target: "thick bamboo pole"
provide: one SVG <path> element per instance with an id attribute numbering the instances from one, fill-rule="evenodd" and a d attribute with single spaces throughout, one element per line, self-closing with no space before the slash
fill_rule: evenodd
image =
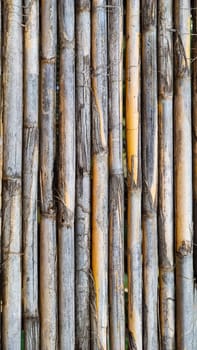
<path id="1" fill-rule="evenodd" d="M 3 118 L 4 123 L 3 130 L 4 145 L 3 172 L 3 240 L 2 244 L 3 262 L 3 308 L 2 349 L 14 349 L 19 350 L 21 341 L 21 243 L 22 239 L 21 230 L 21 220 L 22 216 L 21 209 L 22 204 L 21 191 L 22 153 L 22 24 L 22 0 L 6 0 L 4 3 L 4 54 L 3 77 L 3 97 L 4 95 Z"/>
<path id="2" fill-rule="evenodd" d="M 56 213 L 53 188 L 54 176 L 55 142 L 56 133 L 55 129 L 56 115 L 56 52 L 57 30 L 57 17 L 56 0 L 45 1 L 43 0 L 41 2 L 41 87 L 40 135 L 40 184 L 41 206 L 40 237 L 40 306 L 41 328 L 41 348 L 44 350 L 58 349 L 57 312 L 57 259 L 56 236 Z"/>
<path id="3" fill-rule="evenodd" d="M 150 350 L 157 349 L 158 345 L 157 324 L 157 312 L 158 304 L 157 300 L 158 276 L 158 263 L 157 240 L 157 186 L 158 164 L 158 119 L 157 82 L 157 1 L 153 0 L 142 0 L 142 89 L 142 99 L 143 111 L 142 128 L 142 151 L 143 187 L 143 206 L 142 210 L 143 214 L 143 247 L 144 277 L 144 349 Z"/>
<path id="4" fill-rule="evenodd" d="M 128 0 L 126 10 L 126 99 L 126 132 L 127 154 L 128 187 L 127 232 L 128 237 L 127 241 L 128 257 L 128 317 L 129 339 L 130 344 L 137 349 L 142 349 L 142 241 L 141 218 L 141 194 L 142 190 L 141 175 L 141 90 L 141 81 L 140 77 L 141 73 L 140 65 L 141 61 L 140 52 L 140 1 L 132 1 Z"/>
<path id="5" fill-rule="evenodd" d="M 124 193 L 124 189 L 122 149 L 122 60 L 123 20 L 123 4 L 122 0 L 111 0 L 107 2 L 109 7 L 108 14 L 108 36 L 109 58 L 109 146 L 110 157 L 109 166 L 110 181 L 109 188 L 109 290 L 110 328 L 110 348 L 114 350 L 124 349 L 125 343 L 125 326 L 124 303 L 124 232 L 123 228 L 124 222 L 124 201 L 123 197 Z"/>
<path id="6" fill-rule="evenodd" d="M 60 46 L 60 113 L 59 136 L 59 173 L 58 178 L 59 214 L 58 229 L 59 257 L 59 337 L 60 341 L 59 348 L 63 350 L 71 350 L 75 348 L 75 277 L 74 271 L 75 267 L 74 261 L 75 259 L 74 250 L 74 226 L 75 204 L 75 125 L 75 22 L 74 2 L 71 0 L 65 1 L 59 0 L 59 24 Z"/>
<path id="7" fill-rule="evenodd" d="M 197 112 L 196 108 L 197 104 L 197 0 L 192 0 L 192 9 L 193 7 L 192 14 L 193 26 L 192 47 L 191 54 L 192 52 L 192 106 L 192 110 L 193 140 L 193 208 L 194 214 L 193 212 L 194 222 L 194 274 L 197 279 Z"/>
<path id="8" fill-rule="evenodd" d="M 193 349 L 193 238 L 192 215 L 192 156 L 191 123 L 191 87 L 190 64 L 190 5 L 190 0 L 176 0 L 174 9 L 175 27 L 175 31 L 174 53 L 175 59 L 175 95 L 174 102 L 175 124 L 175 148 L 174 152 L 175 156 L 175 215 L 176 237 L 176 309 L 177 349 Z"/>
<path id="9" fill-rule="evenodd" d="M 107 29 L 106 0 L 93 0 L 92 3 L 92 99 L 93 97 L 92 106 L 93 148 L 93 185 L 92 208 L 92 267 L 94 283 L 96 309 L 94 315 L 92 312 L 92 338 L 93 342 L 92 349 L 107 349 L 108 337 L 108 246 L 108 106 L 107 71 Z"/>
<path id="10" fill-rule="evenodd" d="M 159 220 L 159 270 L 160 276 L 159 280 L 160 292 L 160 315 L 161 345 L 162 349 L 166 350 L 175 349 L 175 294 L 174 271 L 174 245 L 173 202 L 173 48 L 173 38 L 172 25 L 173 5 L 172 0 L 160 0 L 158 6 L 158 68 L 159 112 L 159 212 L 158 216 Z"/>
<path id="11" fill-rule="evenodd" d="M 89 305 L 90 291 L 89 284 L 90 262 L 90 214 L 91 208 L 90 204 L 91 168 L 91 99 L 90 56 L 91 37 L 90 8 L 91 2 L 88 0 L 79 0 L 76 6 L 76 120 L 77 126 L 76 131 L 77 139 L 76 188 L 76 241 L 75 245 L 76 263 L 76 295 L 75 299 L 76 309 L 76 347 L 83 350 L 88 350 L 90 347 L 90 314 Z"/>
<path id="12" fill-rule="evenodd" d="M 39 328 L 38 305 L 38 239 L 37 228 L 38 224 L 37 219 L 37 195 L 38 173 L 38 95 L 39 88 L 38 84 L 39 64 L 39 49 L 38 45 L 39 31 L 39 5 L 37 0 L 26 0 L 25 5 L 24 52 L 24 116 L 23 135 L 24 139 L 23 144 L 23 255 L 23 318 L 25 334 L 25 348 L 34 350 L 39 349 Z"/>

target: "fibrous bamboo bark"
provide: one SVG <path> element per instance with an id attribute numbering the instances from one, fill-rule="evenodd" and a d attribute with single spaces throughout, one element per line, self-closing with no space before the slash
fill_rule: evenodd
<path id="1" fill-rule="evenodd" d="M 41 206 L 40 235 L 40 306 L 41 328 L 41 348 L 44 350 L 58 349 L 57 311 L 57 258 L 56 235 L 56 213 L 53 184 L 54 180 L 55 143 L 56 132 L 55 130 L 56 116 L 56 52 L 57 30 L 57 17 L 56 0 L 45 1 L 41 0 L 41 34 L 42 38 L 41 43 L 41 97 L 40 132 L 40 186 Z"/>
<path id="2" fill-rule="evenodd" d="M 126 10 L 126 95 L 126 132 L 127 152 L 128 190 L 127 229 L 128 269 L 128 320 L 129 338 L 130 348 L 142 349 L 142 241 L 141 218 L 141 194 L 142 190 L 141 175 L 141 90 L 140 48 L 140 1 L 132 0 L 128 0 Z"/>
<path id="3" fill-rule="evenodd" d="M 4 97 L 3 116 L 4 125 L 3 130 L 4 145 L 3 172 L 3 239 L 2 246 L 3 260 L 2 264 L 3 268 L 3 308 L 2 349 L 14 349 L 19 350 L 21 341 L 21 242 L 22 238 L 21 231 L 21 207 L 22 203 L 21 196 L 21 181 L 22 159 L 22 25 L 22 0 L 6 0 L 4 3 L 4 52 L 3 78 L 3 93 Z"/>
<path id="4" fill-rule="evenodd" d="M 59 336 L 60 342 L 59 347 L 63 350 L 73 350 L 75 346 L 75 277 L 74 270 L 75 266 L 74 245 L 74 226 L 75 204 L 75 112 L 75 22 L 74 2 L 71 0 L 65 1 L 61 0 L 59 3 L 59 24 L 60 46 L 60 113 L 59 136 L 59 166 L 58 185 L 59 213 L 58 232 L 59 254 Z"/>
<path id="5" fill-rule="evenodd" d="M 90 349 L 90 314 L 89 305 L 90 291 L 89 284 L 90 262 L 90 214 L 91 208 L 90 204 L 91 166 L 91 90 L 90 67 L 90 49 L 91 43 L 90 6 L 91 4 L 89 0 L 79 0 L 76 6 L 76 126 L 77 143 L 76 192 L 76 241 L 75 245 L 76 263 L 76 295 L 75 299 L 76 309 L 76 345 L 77 349 L 86 350 Z"/>
<path id="6" fill-rule="evenodd" d="M 191 128 L 191 87 L 190 64 L 190 0 L 176 0 L 174 13 L 175 21 L 175 39 L 174 43 L 175 69 L 175 95 L 174 102 L 175 124 L 175 148 L 174 152 L 175 156 L 175 218 L 176 240 L 176 311 L 177 349 L 193 349 L 193 238 L 192 215 L 192 151 Z"/>
<path id="7" fill-rule="evenodd" d="M 193 131 L 192 129 L 193 135 L 193 208 L 194 214 L 193 212 L 194 222 L 194 274 L 197 279 L 197 112 L 196 108 L 197 104 L 197 0 L 192 0 L 192 6 L 193 10 L 192 11 L 193 29 L 192 44 L 192 52 L 191 50 L 192 56 L 192 119 Z"/>
<path id="8" fill-rule="evenodd" d="M 157 1 L 153 0 L 142 0 L 142 90 L 142 106 L 143 104 L 142 133 L 143 185 L 143 206 L 142 210 L 143 220 L 143 237 L 144 289 L 144 349 L 150 350 L 157 349 L 158 345 L 157 324 L 157 319 L 158 267 L 157 236 L 157 184 L 158 162 L 158 131 L 157 79 L 157 5 Z"/>
<path id="9" fill-rule="evenodd" d="M 160 292 L 160 318 L 161 340 L 161 348 L 165 350 L 175 349 L 175 294 L 174 271 L 174 236 L 173 213 L 173 50 L 172 25 L 173 5 L 171 0 L 160 0 L 158 7 L 158 73 L 159 80 L 158 84 L 159 94 L 159 216 L 159 270 L 160 276 L 159 280 Z"/>
<path id="10" fill-rule="evenodd" d="M 111 0 L 107 2 L 109 7 L 108 20 L 109 66 L 109 150 L 110 154 L 109 169 L 110 176 L 109 191 L 109 290 L 110 326 L 110 348 L 114 350 L 124 349 L 125 343 L 125 327 L 124 304 L 124 229 L 123 231 L 124 206 L 123 193 L 124 195 L 122 145 L 122 50 L 123 28 L 123 5 L 122 0 Z"/>
<path id="11" fill-rule="evenodd" d="M 99 350 L 107 349 L 108 335 L 108 110 L 107 105 L 108 101 L 107 82 L 107 29 L 106 4 L 106 0 L 93 0 L 92 3 L 92 99 L 93 97 L 92 106 L 93 148 L 93 178 L 92 213 L 92 267 L 94 283 L 96 311 L 92 313 L 92 348 Z"/>
<path id="12" fill-rule="evenodd" d="M 38 224 L 37 219 L 37 194 L 38 172 L 38 98 L 39 50 L 38 46 L 39 24 L 39 12 L 38 1 L 25 0 L 25 18 L 24 41 L 24 114 L 23 137 L 24 137 L 23 146 L 23 233 L 23 317 L 25 336 L 25 348 L 31 350 L 39 349 L 39 328 L 38 305 L 38 239 L 37 228 Z"/>

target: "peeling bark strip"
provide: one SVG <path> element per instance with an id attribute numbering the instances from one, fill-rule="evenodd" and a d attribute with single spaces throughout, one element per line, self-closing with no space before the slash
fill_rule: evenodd
<path id="1" fill-rule="evenodd" d="M 192 80 L 193 78 L 192 85 L 192 117 L 193 131 L 192 129 L 193 135 L 193 205 L 194 215 L 193 213 L 194 221 L 194 272 L 196 279 L 197 277 L 197 108 L 196 110 L 197 102 L 197 34 L 197 0 L 193 0 L 192 5 L 193 10 L 192 13 L 193 26 L 192 47 Z"/>
<path id="2" fill-rule="evenodd" d="M 57 263 L 56 230 L 56 213 L 53 190 L 54 172 L 55 146 L 55 139 L 56 97 L 56 62 L 57 22 L 56 0 L 45 1 L 41 0 L 41 59 L 40 78 L 41 82 L 40 86 L 41 94 L 40 101 L 41 105 L 40 118 L 40 184 L 41 206 L 40 237 L 40 306 L 41 328 L 41 349 L 45 350 L 52 349 L 58 349 L 57 311 Z"/>
<path id="3" fill-rule="evenodd" d="M 142 166 L 143 172 L 143 205 L 142 209 L 143 221 L 143 236 L 144 288 L 144 349 L 150 350 L 157 349 L 158 345 L 157 324 L 157 299 L 158 277 L 158 263 L 157 240 L 157 185 L 158 153 L 158 115 L 157 111 L 158 107 L 157 94 L 157 21 L 157 1 L 150 1 L 142 0 L 142 90 L 142 102 L 143 108 L 142 131 L 142 152 L 143 162 Z"/>
<path id="4" fill-rule="evenodd" d="M 173 7 L 172 0 L 160 0 L 158 11 L 158 55 L 159 101 L 159 209 L 159 213 L 158 217 L 159 221 L 159 269 L 160 277 L 159 281 L 160 291 L 160 318 L 161 340 L 161 345 L 163 350 L 175 349 L 175 293 L 174 270 L 174 234 L 173 211 L 173 52 L 172 23 Z"/>
<path id="5" fill-rule="evenodd" d="M 59 0 L 59 22 L 60 44 L 60 110 L 59 133 L 59 163 L 58 186 L 59 208 L 58 216 L 59 220 L 58 224 L 59 268 L 59 345 L 60 350 L 73 350 L 75 347 L 75 277 L 74 230 L 75 191 L 75 142 L 76 144 L 75 135 L 75 11 L 74 1 L 70 0 L 65 1 Z"/>
<path id="6" fill-rule="evenodd" d="M 92 315 L 92 348 L 98 350 L 103 350 L 107 349 L 108 337 L 108 102 L 107 79 L 107 29 L 106 4 L 106 0 L 92 0 L 92 66 L 93 70 L 92 75 L 92 119 L 93 133 L 92 137 L 93 141 L 93 180 L 92 213 L 92 268 L 95 287 L 96 305 L 96 313 Z"/>
<path id="7" fill-rule="evenodd" d="M 4 0 L 4 46 L 3 85 L 3 94 L 4 98 L 3 117 L 4 122 L 3 135 L 4 140 L 3 179 L 3 238 L 2 243 L 3 275 L 3 313 L 2 344 L 3 349 L 13 349 L 20 350 L 21 336 L 21 238 L 21 179 L 22 157 L 22 29 L 21 25 L 22 21 L 22 1 L 19 0 L 11 1 Z"/>
<path id="8" fill-rule="evenodd" d="M 39 349 L 39 329 L 38 306 L 38 259 L 37 208 L 37 194 L 38 172 L 38 85 L 39 63 L 38 51 L 39 25 L 39 12 L 38 1 L 25 0 L 25 17 L 24 42 L 24 127 L 23 135 L 24 139 L 23 144 L 23 219 L 23 306 L 23 318 L 25 334 L 25 348 L 31 350 Z"/>
<path id="9" fill-rule="evenodd" d="M 90 292 L 89 282 L 90 264 L 90 217 L 91 205 L 90 190 L 91 152 L 91 90 L 90 67 L 91 26 L 90 21 L 90 0 L 79 0 L 76 6 L 76 105 L 77 159 L 76 198 L 76 239 L 75 243 L 76 265 L 76 294 L 75 298 L 76 312 L 76 349 L 86 350 L 90 349 L 90 312 L 89 308 Z"/>
<path id="10" fill-rule="evenodd" d="M 126 134 L 127 150 L 128 192 L 127 223 L 128 272 L 128 321 L 130 349 L 142 350 L 142 257 L 142 243 L 141 220 L 141 132 L 141 85 L 140 76 L 141 75 L 140 62 L 140 1 L 132 0 L 128 0 L 126 10 L 126 98 Z"/>
<path id="11" fill-rule="evenodd" d="M 191 88 L 190 65 L 190 0 L 175 0 L 175 26 L 176 32 L 179 36 L 179 41 L 177 41 L 177 34 L 175 38 L 175 62 L 177 66 L 175 74 L 175 95 L 174 102 L 175 124 L 175 215 L 176 237 L 176 305 L 177 349 L 193 349 L 193 259 L 192 248 L 193 240 L 192 213 L 192 161 L 191 118 Z M 180 54 L 186 58 L 181 60 Z"/>
<path id="12" fill-rule="evenodd" d="M 108 21 L 108 36 L 109 58 L 109 150 L 110 154 L 109 169 L 110 176 L 109 189 L 109 284 L 110 332 L 110 347 L 114 350 L 124 349 L 125 345 L 125 326 L 124 303 L 124 232 L 123 228 L 124 210 L 124 201 L 123 196 L 124 192 L 123 179 L 122 139 L 122 51 L 123 29 L 123 4 L 122 0 L 111 0 L 107 2 L 109 6 Z"/>

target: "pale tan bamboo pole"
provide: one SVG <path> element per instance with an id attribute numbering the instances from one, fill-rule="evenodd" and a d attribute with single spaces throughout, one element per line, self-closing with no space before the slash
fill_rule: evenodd
<path id="1" fill-rule="evenodd" d="M 140 1 L 132 1 L 128 0 L 126 10 L 126 133 L 127 155 L 128 200 L 127 217 L 127 226 L 128 272 L 128 318 L 129 342 L 137 349 L 142 349 L 142 246 L 141 213 L 141 195 L 142 191 L 141 172 L 141 83 L 141 65 L 140 24 Z"/>
<path id="2" fill-rule="evenodd" d="M 59 245 L 58 249 L 59 267 L 59 336 L 60 342 L 58 347 L 62 350 L 73 350 L 75 347 L 75 268 L 74 225 L 75 207 L 75 160 L 76 155 L 75 120 L 75 7 L 75 3 L 71 0 L 65 1 L 59 0 L 59 26 L 60 48 L 60 111 L 59 134 L 59 155 L 58 194 L 59 203 L 58 222 L 58 241 Z"/>
<path id="3" fill-rule="evenodd" d="M 56 55 L 57 33 L 57 5 L 56 0 L 51 0 L 47 1 L 41 0 L 41 49 L 40 86 L 40 193 L 41 199 L 40 238 L 40 286 L 39 290 L 40 298 L 41 346 L 41 350 L 53 350 L 58 349 L 58 336 L 57 315 L 58 311 L 57 298 L 57 254 L 56 231 L 56 210 L 54 196 L 54 174 L 55 146 L 56 132 L 55 128 L 56 118 Z"/>
<path id="4" fill-rule="evenodd" d="M 123 4 L 122 0 L 110 0 L 108 3 L 108 39 L 109 57 L 108 61 L 109 69 L 109 82 L 108 86 L 109 92 L 109 177 L 109 311 L 110 309 L 109 318 L 110 348 L 114 350 L 124 349 L 125 343 L 124 286 L 124 199 L 123 159 L 122 138 L 122 87 L 123 81 L 122 77 L 123 63 L 123 58 L 122 54 L 123 46 Z"/>
<path id="5" fill-rule="evenodd" d="M 39 2 L 36 0 L 32 1 L 26 0 L 24 4 L 25 8 L 24 47 L 24 59 L 23 63 L 24 71 L 24 99 L 23 150 L 23 255 L 23 317 L 25 336 L 25 348 L 34 350 L 39 349 L 39 326 L 38 303 L 38 231 L 37 211 L 38 173 L 38 121 L 39 99 L 39 86 L 38 82 L 39 68 Z"/>
<path id="6" fill-rule="evenodd" d="M 106 4 L 106 0 L 93 0 L 92 3 L 92 121 L 93 133 L 92 137 L 93 145 L 93 158 L 92 211 L 92 267 L 94 283 L 96 309 L 94 315 L 92 312 L 92 332 L 91 336 L 93 349 L 107 349 L 108 337 L 108 100 L 107 77 L 107 27 Z"/>
<path id="7" fill-rule="evenodd" d="M 173 4 L 171 0 L 160 0 L 158 4 L 158 70 L 159 110 L 159 202 L 158 214 L 159 242 L 159 270 L 160 276 L 159 280 L 160 292 L 160 315 L 161 345 L 162 349 L 175 349 L 175 301 L 174 260 L 174 238 L 173 185 L 173 30 Z"/>
<path id="8" fill-rule="evenodd" d="M 3 9 L 4 31 L 3 41 L 4 43 L 3 86 L 3 136 L 4 140 L 3 169 L 3 226 L 2 256 L 3 260 L 2 264 L 3 268 L 3 307 L 2 346 L 3 349 L 14 349 L 19 350 L 21 345 L 21 269 L 22 213 L 21 173 L 22 171 L 22 114 L 22 71 L 22 0 L 5 0 Z"/>
<path id="9" fill-rule="evenodd" d="M 174 44 L 174 64 L 175 70 L 174 74 L 175 78 L 174 86 L 174 101 L 175 135 L 174 151 L 175 161 L 175 218 L 176 240 L 176 319 L 177 341 L 177 349 L 193 349 L 193 289 L 194 285 L 193 280 L 193 233 L 192 210 L 192 155 L 191 120 L 191 85 L 190 62 L 190 28 L 191 24 L 190 17 L 191 15 L 190 0 L 176 0 L 174 4 L 175 35 Z"/>
<path id="10" fill-rule="evenodd" d="M 76 265 L 75 269 L 76 273 L 76 294 L 75 298 L 76 310 L 76 348 L 83 350 L 88 350 L 90 347 L 90 286 L 89 282 L 90 266 L 90 259 L 91 255 L 90 246 L 91 194 L 91 106 L 91 78 L 90 74 L 91 64 L 91 25 L 90 20 L 91 0 L 79 0 L 76 5 L 76 138 L 77 136 L 76 145 L 77 152 L 76 159 L 76 231 L 75 256 Z"/>
<path id="11" fill-rule="evenodd" d="M 143 281 L 144 291 L 144 305 L 143 310 L 144 324 L 143 335 L 144 349 L 150 350 L 158 348 L 158 331 L 157 316 L 158 302 L 157 298 L 158 290 L 158 251 L 157 246 L 158 242 L 157 235 L 157 205 L 158 161 L 158 111 L 157 88 L 157 0 L 142 0 L 142 89 L 142 160 L 143 182 L 142 220 L 143 228 L 143 262 L 144 268 L 143 273 L 144 277 Z"/>

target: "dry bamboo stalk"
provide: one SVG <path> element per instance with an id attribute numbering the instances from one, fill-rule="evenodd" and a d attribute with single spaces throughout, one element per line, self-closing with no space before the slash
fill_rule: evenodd
<path id="1" fill-rule="evenodd" d="M 192 47 L 192 75 L 193 80 L 192 83 L 192 108 L 193 140 L 193 206 L 194 214 L 193 212 L 194 220 L 194 272 L 196 279 L 197 277 L 197 112 L 196 108 L 197 104 L 197 0 L 193 0 L 192 5 L 193 10 L 192 13 L 193 26 Z"/>
<path id="2" fill-rule="evenodd" d="M 111 0 L 107 2 L 109 6 L 108 21 L 108 36 L 109 58 L 109 150 L 110 154 L 109 169 L 110 176 L 109 193 L 109 290 L 110 326 L 110 348 L 114 350 L 124 349 L 125 345 L 125 326 L 124 303 L 124 232 L 123 228 L 124 222 L 124 201 L 123 170 L 122 147 L 122 57 L 123 21 L 123 4 L 122 0 Z"/>
<path id="3" fill-rule="evenodd" d="M 75 188 L 75 96 L 75 23 L 74 2 L 71 0 L 65 1 L 59 0 L 59 24 L 60 46 L 60 113 L 59 136 L 59 172 L 58 179 L 59 213 L 58 227 L 59 257 L 59 337 L 60 341 L 59 348 L 63 350 L 71 350 L 75 348 L 75 285 L 74 262 L 75 258 L 74 253 L 74 234 Z"/>
<path id="4" fill-rule="evenodd" d="M 150 350 L 157 349 L 158 345 L 157 324 L 157 311 L 158 303 L 157 299 L 158 277 L 158 263 L 157 240 L 157 184 L 158 162 L 158 138 L 157 85 L 157 1 L 153 0 L 142 0 L 142 89 L 142 104 L 143 108 L 142 131 L 142 151 L 143 187 L 143 205 L 142 212 L 143 234 L 144 290 L 144 328 L 143 332 L 144 338 L 144 349 Z"/>
<path id="5" fill-rule="evenodd" d="M 142 247 L 141 212 L 141 194 L 142 190 L 141 175 L 141 108 L 140 104 L 141 96 L 140 77 L 141 73 L 140 64 L 140 1 L 132 0 L 128 0 L 126 10 L 126 35 L 127 39 L 126 44 L 126 131 L 127 153 L 128 188 L 127 230 L 128 240 L 127 248 L 128 250 L 128 317 L 129 339 L 130 346 L 139 350 L 142 349 L 142 257 Z"/>
<path id="6" fill-rule="evenodd" d="M 3 260 L 3 308 L 2 349 L 13 349 L 20 350 L 21 340 L 21 237 L 22 239 L 21 230 L 21 208 L 22 204 L 21 195 L 22 146 L 22 25 L 22 0 L 6 0 L 4 3 L 4 55 L 3 78 L 3 94 L 4 98 L 3 117 L 4 124 L 3 131 L 4 144 L 3 173 L 3 238 L 2 246 Z"/>
<path id="7" fill-rule="evenodd" d="M 160 0 L 158 7 L 158 69 L 159 111 L 159 212 L 158 216 L 159 220 L 159 246 L 160 300 L 161 347 L 165 350 L 175 349 L 175 294 L 174 271 L 174 237 L 173 214 L 173 50 L 172 23 L 173 7 L 172 0 Z"/>
<path id="8" fill-rule="evenodd" d="M 193 238 L 192 215 L 192 156 L 191 123 L 191 86 L 190 63 L 190 0 L 176 0 L 174 9 L 175 27 L 174 55 L 175 57 L 175 95 L 174 102 L 175 124 L 175 148 L 174 152 L 175 156 L 175 217 L 176 239 L 176 311 L 177 349 L 193 349 Z"/>
<path id="9" fill-rule="evenodd" d="M 38 261 L 37 208 L 37 194 L 38 172 L 38 85 L 39 63 L 38 41 L 39 29 L 39 12 L 38 1 L 25 0 L 25 18 L 24 41 L 24 116 L 23 135 L 24 139 L 23 144 L 23 229 L 23 252 L 24 256 L 23 261 L 23 318 L 25 334 L 25 348 L 31 350 L 39 349 L 39 328 L 38 305 Z"/>
<path id="10" fill-rule="evenodd" d="M 92 349 L 103 350 L 107 349 L 108 337 L 108 107 L 107 78 L 107 29 L 106 4 L 106 0 L 93 0 L 92 3 L 92 90 L 92 116 L 93 138 L 93 181 L 92 212 L 92 265 L 95 293 L 95 313 L 92 313 Z"/>
<path id="11" fill-rule="evenodd" d="M 83 350 L 88 350 L 90 347 L 90 321 L 89 302 L 90 294 L 89 283 L 90 261 L 90 213 L 91 209 L 90 204 L 90 191 L 91 179 L 90 175 L 91 169 L 91 90 L 90 67 L 90 46 L 91 42 L 90 7 L 90 0 L 79 0 L 76 7 L 76 120 L 77 126 L 76 131 L 77 139 L 76 188 L 76 241 L 75 245 L 76 263 L 76 295 L 75 299 L 76 309 L 76 348 Z"/>
<path id="12" fill-rule="evenodd" d="M 41 4 L 41 93 L 40 138 L 40 183 L 41 205 L 40 238 L 40 306 L 41 328 L 41 350 L 58 349 L 57 311 L 57 258 L 56 235 L 56 213 L 53 190 L 54 172 L 55 146 L 55 141 L 56 133 L 55 129 L 56 115 L 56 58 L 57 24 L 57 12 L 55 0 L 46 1 L 42 0 Z"/>

